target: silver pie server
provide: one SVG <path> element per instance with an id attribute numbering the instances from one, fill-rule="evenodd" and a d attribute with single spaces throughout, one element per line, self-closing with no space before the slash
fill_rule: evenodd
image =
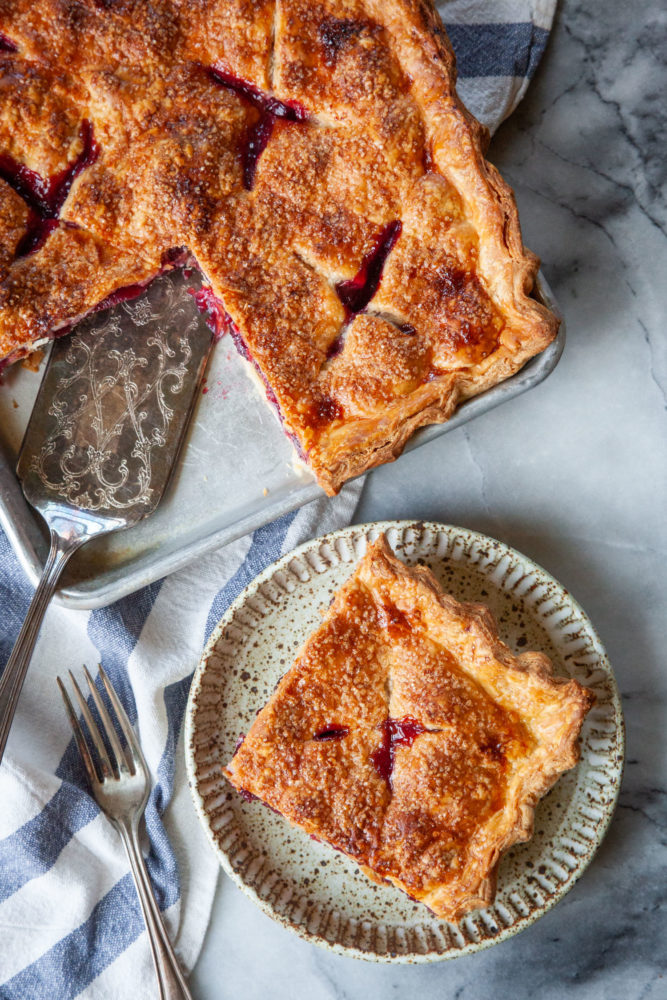
<path id="1" fill-rule="evenodd" d="M 168 485 L 190 418 L 214 337 L 193 294 L 202 286 L 199 273 L 180 270 L 169 271 L 156 279 L 137 297 L 85 318 L 70 336 L 55 341 L 25 435 L 16 470 L 27 501 L 42 515 L 50 530 L 50 547 L 43 573 L 17 640 L 0 680 L 0 762 L 3 756 L 12 720 L 43 617 L 68 558 L 85 542 L 104 534 L 130 527 L 154 511 Z"/>

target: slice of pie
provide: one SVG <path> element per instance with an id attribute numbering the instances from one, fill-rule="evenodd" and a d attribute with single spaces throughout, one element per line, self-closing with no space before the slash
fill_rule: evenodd
<path id="1" fill-rule="evenodd" d="M 485 133 L 456 98 L 454 55 L 430 0 L 140 0 L 0 0 L 0 358 L 13 362 L 128 287 L 136 291 L 186 251 L 211 283 L 205 301 L 259 374 L 288 434 L 327 492 L 335 493 L 347 478 L 397 456 L 418 426 L 446 420 L 460 402 L 509 376 L 549 343 L 558 328 L 556 318 L 531 296 L 538 262 L 523 246 L 513 194 L 483 155 Z"/>
<path id="2" fill-rule="evenodd" d="M 463 604 L 444 592 L 428 568 L 409 568 L 393 556 L 384 536 L 371 545 L 350 580 L 339 590 L 320 627 L 311 635 L 223 772 L 244 796 L 255 796 L 308 833 L 350 856 L 372 880 L 391 882 L 449 921 L 493 900 L 499 859 L 507 848 L 532 836 L 534 805 L 578 759 L 578 734 L 595 696 L 576 681 L 553 676 L 551 662 L 543 653 L 527 652 L 515 657 L 500 639 L 492 614 L 483 605 Z"/>

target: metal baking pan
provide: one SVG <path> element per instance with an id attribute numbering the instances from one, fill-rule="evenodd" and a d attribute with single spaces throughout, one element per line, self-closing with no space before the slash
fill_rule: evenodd
<path id="1" fill-rule="evenodd" d="M 246 365 L 227 336 L 217 346 L 209 366 L 206 387 L 196 406 L 187 441 L 169 490 L 153 517 L 128 530 L 90 542 L 72 557 L 56 599 L 70 608 L 91 609 L 104 606 L 178 569 L 197 557 L 253 530 L 323 494 L 310 472 L 294 461 L 292 448 L 277 420 L 247 373 Z M 0 390 L 0 521 L 28 577 L 36 586 L 48 548 L 44 523 L 26 503 L 14 471 L 23 435 L 42 376 L 17 364 L 3 374 Z M 565 328 L 562 322 L 557 338 L 513 377 L 461 405 L 449 422 L 424 428 L 414 435 L 405 450 L 420 446 L 533 387 L 545 379 L 554 369 L 564 348 Z M 561 315 L 544 278 L 539 276 L 536 296 Z"/>

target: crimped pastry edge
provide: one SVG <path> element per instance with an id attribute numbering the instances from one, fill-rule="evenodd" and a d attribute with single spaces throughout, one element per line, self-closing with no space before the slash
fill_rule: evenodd
<path id="1" fill-rule="evenodd" d="M 482 639 L 490 646 L 493 657 L 509 670 L 531 675 L 553 688 L 569 689 L 569 699 L 574 709 L 567 728 L 549 757 L 550 767 L 529 772 L 524 782 L 523 797 L 517 804 L 514 821 L 507 829 L 504 837 L 488 847 L 483 864 L 479 863 L 463 887 L 464 894 L 455 906 L 450 905 L 447 890 L 438 889 L 415 896 L 438 916 L 450 920 L 457 920 L 470 910 L 490 904 L 495 898 L 498 867 L 503 854 L 515 843 L 528 841 L 533 835 L 535 809 L 539 801 L 553 786 L 562 774 L 576 765 L 580 757 L 578 738 L 586 715 L 595 702 L 595 694 L 574 680 L 553 675 L 553 663 L 546 654 L 531 650 L 515 656 L 500 638 L 497 622 L 488 608 L 483 604 L 460 602 L 444 592 L 431 570 L 424 566 L 408 567 L 394 555 L 384 533 L 369 548 L 366 555 L 378 560 L 389 575 L 397 579 L 415 579 L 428 590 L 439 606 L 450 612 L 456 610 L 463 617 L 468 617 Z M 408 888 L 398 879 L 387 876 L 394 885 L 407 892 Z"/>

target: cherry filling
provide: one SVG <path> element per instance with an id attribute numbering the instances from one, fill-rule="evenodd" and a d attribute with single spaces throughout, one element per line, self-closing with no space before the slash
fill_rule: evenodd
<path id="1" fill-rule="evenodd" d="M 316 734 L 313 738 L 315 741 L 322 742 L 339 740 L 349 734 L 349 727 L 331 727 Z"/>
<path id="2" fill-rule="evenodd" d="M 35 213 L 44 216 L 51 214 L 52 181 L 43 177 L 26 166 L 17 162 L 8 154 L 0 153 L 0 177 L 8 183 L 21 197 Z"/>
<path id="3" fill-rule="evenodd" d="M 72 165 L 64 170 L 58 178 L 54 199 L 54 211 L 59 212 L 67 196 L 76 177 L 87 167 L 93 164 L 99 155 L 100 149 L 94 138 L 92 123 L 86 119 L 81 122 L 79 134 L 83 144 L 82 151 Z"/>
<path id="4" fill-rule="evenodd" d="M 252 190 L 258 161 L 270 138 L 277 118 L 295 122 L 304 122 L 309 117 L 306 109 L 296 102 L 292 101 L 285 102 L 262 91 L 254 85 L 217 66 L 213 66 L 208 69 L 209 75 L 216 83 L 233 91 L 256 108 L 260 115 L 259 119 L 248 131 L 243 152 L 243 179 L 245 189 Z"/>
<path id="5" fill-rule="evenodd" d="M 253 187 L 258 160 L 267 145 L 274 128 L 275 116 L 267 113 L 262 115 L 257 123 L 252 127 L 247 136 L 244 154 L 243 173 L 244 187 L 250 191 Z"/>
<path id="6" fill-rule="evenodd" d="M 285 428 L 284 418 L 276 395 L 248 348 L 246 343 L 237 326 L 229 316 L 229 321 L 227 329 L 239 354 L 252 365 L 262 383 L 267 401 L 274 409 L 285 433 L 292 443 L 299 457 L 305 461 L 306 456 L 298 439 Z"/>
<path id="7" fill-rule="evenodd" d="M 300 443 L 296 437 L 284 428 L 284 420 L 278 400 L 274 392 L 248 348 L 246 343 L 238 328 L 210 287 L 204 287 L 197 292 L 191 291 L 199 308 L 209 316 L 209 325 L 218 340 L 226 334 L 230 335 L 235 346 L 241 357 L 252 365 L 262 382 L 267 400 L 274 408 L 282 426 L 301 459 L 305 460 L 306 458 Z"/>
<path id="8" fill-rule="evenodd" d="M 336 291 L 345 308 L 351 313 L 357 313 L 364 310 L 376 293 L 380 283 L 385 263 L 388 256 L 399 237 L 402 229 L 402 224 L 400 220 L 394 220 L 386 225 L 380 232 L 372 249 L 364 258 L 358 272 L 354 278 L 336 284 Z"/>
<path id="9" fill-rule="evenodd" d="M 26 231 L 17 244 L 16 249 L 16 258 L 23 257 L 35 252 L 45 243 L 48 237 L 59 225 L 59 218 L 44 218 L 31 209 L 28 217 Z"/>
<path id="10" fill-rule="evenodd" d="M 34 171 L 5 154 L 0 154 L 0 176 L 9 183 L 31 208 L 45 218 L 57 218 L 74 180 L 83 169 L 95 161 L 99 153 L 99 147 L 94 138 L 92 125 L 87 119 L 81 122 L 79 135 L 83 145 L 83 149 L 76 159 L 63 170 L 48 178 L 44 178 Z"/>
<path id="11" fill-rule="evenodd" d="M 326 360 L 330 360 L 342 352 L 344 344 L 344 330 L 333 340 L 327 349 L 326 354 Z"/>
<path id="12" fill-rule="evenodd" d="M 411 746 L 417 737 L 426 732 L 432 732 L 411 716 L 406 716 L 401 719 L 388 718 L 381 724 L 382 734 L 382 740 L 379 746 L 371 755 L 371 759 L 377 773 L 392 787 L 392 776 L 394 767 L 396 746 Z"/>
<path id="13" fill-rule="evenodd" d="M 99 147 L 94 139 L 92 125 L 87 119 L 81 122 L 79 134 L 84 148 L 74 162 L 53 176 L 45 178 L 7 154 L 0 154 L 0 175 L 22 198 L 30 209 L 26 231 L 17 246 L 16 257 L 22 257 L 34 252 L 41 247 L 49 235 L 59 225 L 59 214 L 75 179 L 83 169 L 95 161 L 99 153 Z"/>
<path id="14" fill-rule="evenodd" d="M 131 301 L 140 295 L 146 288 L 150 281 L 132 284 L 118 289 L 113 292 L 98 304 L 92 311 L 99 312 L 112 307 L 124 301 Z"/>
<path id="15" fill-rule="evenodd" d="M 242 358 L 251 364 L 261 377 L 261 373 L 256 363 L 252 357 L 244 339 L 234 322 L 230 320 L 229 329 L 229 333 L 237 351 Z M 265 380 L 262 378 L 265 388 L 267 387 Z"/>
<path id="16" fill-rule="evenodd" d="M 13 53 L 18 51 L 18 47 L 11 39 L 4 35 L 0 33 L 0 51 L 8 52 Z"/>
<path id="17" fill-rule="evenodd" d="M 161 266 L 157 273 L 143 281 L 120 287 L 111 293 L 90 310 L 91 313 L 99 312 L 126 301 L 131 301 L 139 296 L 155 278 L 178 267 L 184 267 L 190 260 L 190 256 L 183 248 L 175 247 L 165 252 L 162 256 Z M 58 225 L 58 220 L 53 220 L 54 225 Z M 73 224 L 66 222 L 60 224 L 71 225 Z"/>
<path id="18" fill-rule="evenodd" d="M 164 268 L 170 268 L 183 267 L 186 279 L 196 265 L 194 259 L 187 248 L 175 246 L 163 252 L 161 263 Z"/>
<path id="19" fill-rule="evenodd" d="M 257 801 L 258 797 L 244 788 L 239 788 L 238 790 L 240 795 L 246 802 L 250 802 Z"/>
<path id="20" fill-rule="evenodd" d="M 231 334 L 235 326 L 231 318 L 215 295 L 210 287 L 205 286 L 196 291 L 189 289 L 194 298 L 197 305 L 201 312 L 207 314 L 207 322 L 214 334 L 216 341 L 220 340 L 227 332 Z"/>
<path id="21" fill-rule="evenodd" d="M 244 98 L 250 101 L 260 110 L 266 111 L 272 115 L 294 121 L 306 121 L 308 117 L 306 109 L 296 101 L 283 101 L 262 91 L 253 84 L 238 77 L 217 65 L 209 68 L 209 75 L 219 84 L 233 90 Z"/>

